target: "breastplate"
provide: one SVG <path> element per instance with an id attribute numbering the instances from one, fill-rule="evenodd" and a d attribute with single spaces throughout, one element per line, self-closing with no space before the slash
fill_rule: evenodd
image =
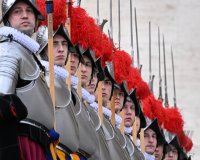
<path id="1" fill-rule="evenodd" d="M 125 135 L 125 136 L 127 140 L 127 148 L 131 157 L 131 159 L 136 160 L 145 160 L 145 158 L 141 151 L 140 152 L 140 148 L 139 150 L 138 148 L 133 142 L 130 135 Z M 133 151 L 133 155 L 132 153 Z"/>
<path id="2" fill-rule="evenodd" d="M 136 145 L 132 144 L 134 145 L 134 155 L 133 153 L 134 160 L 145 160 L 145 158 L 142 152 L 138 149 Z"/>
<path id="3" fill-rule="evenodd" d="M 79 146 L 78 128 L 78 124 L 76 119 L 75 114 L 72 108 L 74 107 L 72 102 L 71 99 L 71 93 L 67 87 L 67 85 L 62 80 L 55 77 L 55 86 L 56 106 L 56 131 L 60 134 L 60 138 L 59 139 L 61 144 L 65 145 L 65 146 L 73 152 L 75 152 L 78 150 Z"/>
<path id="4" fill-rule="evenodd" d="M 110 122 L 107 118 L 106 119 L 104 115 L 103 117 L 103 123 L 102 127 L 105 135 L 106 140 L 108 141 L 113 139 L 114 137 L 114 130 L 111 123 Z"/>
<path id="5" fill-rule="evenodd" d="M 81 103 L 80 99 L 77 93 L 77 92 L 72 89 L 72 93 L 74 97 L 76 100 L 76 102 L 80 102 L 80 104 L 82 107 L 80 114 L 79 113 L 76 117 L 78 124 L 79 142 L 79 150 L 80 152 L 84 152 L 89 155 L 93 157 L 95 157 L 95 159 L 99 159 L 99 153 L 98 140 L 98 136 L 95 129 L 92 121 L 88 111 L 84 105 L 85 104 Z M 75 106 L 76 108 L 76 105 Z"/>
<path id="6" fill-rule="evenodd" d="M 78 96 L 76 91 L 74 90 L 76 89 L 71 88 L 71 90 L 72 100 L 74 105 L 73 110 L 76 116 L 77 116 L 81 113 L 82 107 L 82 103 L 79 98 L 80 97 L 76 97 Z"/>
<path id="7" fill-rule="evenodd" d="M 92 121 L 96 131 L 98 131 L 99 130 L 101 126 L 99 125 L 101 125 L 99 116 L 98 115 L 88 103 L 87 102 L 85 107 L 87 107 L 87 109 L 91 118 Z"/>
<path id="8" fill-rule="evenodd" d="M 111 158 L 111 159 L 118 160 L 127 160 L 131 158 L 127 157 L 126 153 L 125 153 L 123 148 L 121 146 L 119 139 L 118 139 L 113 127 L 112 126 L 110 122 L 107 118 L 104 117 L 103 130 L 105 134 L 109 150 Z"/>
<path id="9" fill-rule="evenodd" d="M 134 151 L 134 146 L 132 141 L 129 136 L 130 135 L 125 135 L 126 140 L 127 144 L 126 146 L 128 151 L 131 158 L 131 160 L 135 160 L 134 155 L 133 157 Z"/>
<path id="10" fill-rule="evenodd" d="M 27 85 L 23 87 L 19 88 L 16 89 L 16 93 L 18 96 L 22 101 L 24 103 L 28 110 L 28 114 L 27 118 L 29 118 L 38 122 L 42 124 L 48 128 L 49 129 L 53 128 L 54 122 L 54 111 L 52 101 L 50 95 L 49 90 L 44 78 L 41 73 L 39 77 L 37 79 L 32 81 Z"/>
<path id="11" fill-rule="evenodd" d="M 100 153 L 100 158 L 102 159 L 109 160 L 111 159 L 110 154 L 108 147 L 107 140 L 106 142 L 106 137 L 103 131 L 103 128 L 99 125 L 101 125 L 100 123 L 100 119 L 98 115 L 90 105 L 87 105 L 87 108 L 90 114 L 91 118 L 93 122 L 98 136 L 98 140 Z M 91 159 L 93 158 L 92 156 Z"/>
<path id="12" fill-rule="evenodd" d="M 121 131 L 117 128 L 115 128 L 115 133 L 117 137 L 122 148 L 125 149 L 127 144 L 125 136 L 122 134 L 121 135 Z"/>

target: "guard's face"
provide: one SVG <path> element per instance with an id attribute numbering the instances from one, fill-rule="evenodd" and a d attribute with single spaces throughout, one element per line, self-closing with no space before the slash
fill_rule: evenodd
<path id="1" fill-rule="evenodd" d="M 115 98 L 115 112 L 118 114 L 119 113 L 123 106 L 124 98 L 124 92 L 117 88 L 115 88 L 116 97 Z"/>
<path id="2" fill-rule="evenodd" d="M 91 79 L 91 83 L 87 84 L 87 87 L 86 88 L 89 93 L 93 95 L 95 94 L 95 91 L 98 79 L 97 76 L 97 74 L 95 73 L 92 80 Z"/>
<path id="3" fill-rule="evenodd" d="M 155 132 L 151 129 L 150 128 L 148 129 L 144 132 L 144 138 L 145 152 L 147 152 L 149 154 L 153 155 L 155 151 L 157 143 L 157 136 Z"/>
<path id="4" fill-rule="evenodd" d="M 85 88 L 87 84 L 89 84 L 91 78 L 92 70 L 92 63 L 90 59 L 88 57 L 84 56 L 83 55 L 84 60 L 84 64 L 81 65 L 81 81 L 82 87 L 83 87 Z"/>
<path id="5" fill-rule="evenodd" d="M 105 106 L 106 107 L 108 103 L 109 99 L 111 95 L 112 87 L 112 82 L 108 79 L 110 78 L 105 77 L 105 79 L 102 84 L 102 96 L 103 106 Z"/>
<path id="6" fill-rule="evenodd" d="M 71 64 L 70 62 L 71 68 L 71 75 L 75 75 L 76 72 L 78 68 L 79 64 L 79 54 L 77 53 L 71 53 L 70 51 L 70 55 L 71 61 L 70 60 Z"/>
<path id="7" fill-rule="evenodd" d="M 163 154 L 163 145 L 159 145 L 156 149 L 154 153 L 155 159 L 156 160 L 162 160 Z"/>
<path id="8" fill-rule="evenodd" d="M 35 20 L 35 15 L 33 10 L 32 7 L 24 2 L 20 1 L 15 4 L 9 12 L 8 19 L 9 22 L 11 26 L 12 27 L 30 36 L 33 34 L 35 26 L 36 18 Z"/>
<path id="9" fill-rule="evenodd" d="M 170 145 L 171 149 L 170 151 L 165 154 L 165 156 L 164 160 L 178 160 L 178 151 L 174 146 Z"/>
<path id="10" fill-rule="evenodd" d="M 65 65 L 66 57 L 67 59 L 68 48 L 68 44 L 66 40 L 60 35 L 55 35 L 53 39 L 53 43 L 54 59 L 54 64 L 55 64 L 62 67 L 63 66 Z"/>
<path id="11" fill-rule="evenodd" d="M 126 127 L 130 127 L 134 125 L 133 124 L 135 119 L 135 106 L 133 102 L 128 100 L 127 100 L 123 109 L 124 113 L 124 123 Z"/>

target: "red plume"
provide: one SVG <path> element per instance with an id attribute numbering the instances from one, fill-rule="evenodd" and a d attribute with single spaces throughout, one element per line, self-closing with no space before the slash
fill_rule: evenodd
<path id="1" fill-rule="evenodd" d="M 154 116 L 157 117 L 159 125 L 162 126 L 163 122 L 164 124 L 165 118 L 165 109 L 164 109 L 161 101 L 156 100 L 154 96 L 152 95 L 153 96 L 151 100 L 152 107 L 152 111 Z"/>
<path id="2" fill-rule="evenodd" d="M 157 118 L 158 120 L 158 122 L 160 126 L 164 123 L 165 117 L 165 110 L 162 105 L 162 102 L 159 101 L 155 99 L 154 95 L 152 94 L 150 95 L 144 99 L 142 100 L 142 104 L 145 116 L 146 116 L 151 119 Z"/>
<path id="3" fill-rule="evenodd" d="M 121 84 L 123 80 L 127 80 L 128 78 L 130 69 L 132 62 L 130 55 L 124 51 L 120 50 L 115 50 L 114 54 L 113 55 L 113 59 L 114 69 L 115 79 L 118 84 Z"/>
<path id="4" fill-rule="evenodd" d="M 179 139 L 181 145 L 186 151 L 187 152 L 188 152 L 192 149 L 193 145 L 192 140 L 186 135 L 185 134 L 183 131 L 181 132 L 177 135 Z"/>
<path id="5" fill-rule="evenodd" d="M 102 44 L 101 48 L 102 46 L 101 50 L 100 50 L 103 55 L 102 58 L 102 65 L 105 66 L 105 62 L 108 61 L 112 61 L 113 53 L 112 44 L 109 38 L 104 34 L 103 33 L 102 40 Z"/>
<path id="6" fill-rule="evenodd" d="M 166 115 L 164 123 L 164 128 L 165 128 L 169 131 L 176 134 L 180 133 L 183 129 L 183 123 L 184 125 L 183 119 L 178 109 L 173 107 L 174 108 L 166 108 L 165 111 L 165 115 Z"/>
<path id="7" fill-rule="evenodd" d="M 147 97 L 152 94 L 147 83 L 142 80 L 140 81 L 139 81 L 136 87 L 137 89 L 137 94 L 140 99 L 143 99 Z"/>
<path id="8" fill-rule="evenodd" d="M 193 143 L 191 139 L 186 135 L 185 136 L 185 143 L 183 144 L 182 145 L 186 151 L 187 152 L 188 152 L 192 149 L 193 145 Z"/>
<path id="9" fill-rule="evenodd" d="M 134 88 L 138 89 L 137 90 L 137 95 L 141 100 L 149 96 L 151 93 L 148 86 L 146 82 L 144 82 L 137 68 L 135 68 L 131 67 L 129 72 L 129 76 L 127 77 L 129 77 L 127 81 L 128 85 L 128 89 L 129 91 Z"/>
<path id="10" fill-rule="evenodd" d="M 151 119 L 155 119 L 156 118 L 153 112 L 153 108 L 152 108 L 154 97 L 152 94 L 150 95 L 146 98 L 141 100 L 142 104 L 143 111 L 145 116 Z"/>
<path id="11" fill-rule="evenodd" d="M 104 67 L 105 65 L 105 61 L 110 61 L 112 56 L 112 44 L 108 38 L 102 31 L 93 18 L 89 16 L 88 15 L 85 10 L 79 7 L 77 8 L 72 8 L 71 21 L 71 27 L 72 25 L 71 32 L 71 37 L 72 41 L 74 44 L 79 43 L 84 49 L 91 48 L 95 53 L 96 58 L 100 57 L 101 55 L 102 59 L 102 63 Z"/>
<path id="12" fill-rule="evenodd" d="M 65 24 L 66 20 L 66 0 L 55 0 L 57 1 L 53 1 L 53 30 L 56 30 L 60 24 Z M 36 3 L 39 10 L 44 16 L 45 17 L 45 21 L 39 21 L 38 27 L 42 25 L 46 25 L 47 27 L 48 23 L 47 20 L 47 16 L 45 2 L 44 0 L 36 0 Z"/>

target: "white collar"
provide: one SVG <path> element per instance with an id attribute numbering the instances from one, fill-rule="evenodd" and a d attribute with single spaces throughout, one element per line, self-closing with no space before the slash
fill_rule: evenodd
<path id="1" fill-rule="evenodd" d="M 120 127 L 122 120 L 122 119 L 119 115 L 115 114 L 115 119 L 116 127 L 119 128 L 120 128 Z M 110 110 L 111 109 L 106 108 L 108 107 L 103 107 L 103 111 L 104 115 L 105 115 L 109 117 L 110 120 L 111 118 L 111 114 L 112 114 Z"/>
<path id="2" fill-rule="evenodd" d="M 71 86 L 74 87 L 78 85 L 78 80 L 79 82 L 78 77 L 71 75 L 70 79 L 71 83 Z"/>
<path id="3" fill-rule="evenodd" d="M 125 127 L 124 125 L 124 130 L 125 134 L 131 134 L 132 136 L 132 127 Z"/>
<path id="4" fill-rule="evenodd" d="M 94 102 L 89 105 L 96 111 L 94 112 L 98 112 L 98 103 Z"/>
<path id="5" fill-rule="evenodd" d="M 57 78 L 61 78 L 62 80 L 66 82 L 66 78 L 67 79 L 69 74 L 67 70 L 65 68 L 55 65 L 54 66 L 54 73 L 56 77 L 57 75 Z M 77 86 L 78 82 L 78 77 L 74 76 L 71 75 L 70 79 L 72 87 L 75 86 Z M 41 60 L 42 65 L 44 66 L 46 71 L 49 71 L 49 62 L 47 61 Z"/>
<path id="6" fill-rule="evenodd" d="M 90 94 L 85 88 L 80 89 L 82 90 L 82 97 L 87 103 L 91 104 L 95 102 L 95 96 Z"/>
<path id="7" fill-rule="evenodd" d="M 155 160 L 155 156 L 153 155 L 151 155 L 145 152 L 144 154 L 145 160 Z"/>
<path id="8" fill-rule="evenodd" d="M 54 75 L 58 78 L 64 81 L 65 83 L 66 81 L 66 80 L 69 74 L 67 70 L 65 68 L 55 65 L 54 66 Z M 46 71 L 49 71 L 49 62 L 47 61 L 41 60 L 42 65 L 44 66 Z"/>
<path id="9" fill-rule="evenodd" d="M 85 88 L 81 88 L 82 97 L 87 103 L 91 104 L 95 102 L 95 96 L 90 94 Z M 73 77 L 74 83 L 73 81 L 74 85 L 73 83 L 72 87 L 77 90 L 78 78 L 74 76 Z"/>
<path id="10" fill-rule="evenodd" d="M 140 139 L 137 138 L 136 146 L 140 149 Z"/>
<path id="11" fill-rule="evenodd" d="M 5 26 L 4 26 L 0 28 L 0 35 L 8 37 L 11 35 L 13 38 L 13 40 L 17 42 L 23 46 L 27 49 L 31 51 L 31 53 L 32 53 L 36 54 L 39 49 L 39 47 L 40 47 L 38 43 L 30 37 L 23 33 L 19 31 L 14 28 Z"/>

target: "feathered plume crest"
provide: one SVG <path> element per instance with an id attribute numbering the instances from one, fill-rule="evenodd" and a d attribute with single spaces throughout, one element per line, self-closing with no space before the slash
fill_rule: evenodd
<path id="1" fill-rule="evenodd" d="M 120 50 L 115 50 L 115 51 L 113 55 L 114 72 L 115 76 L 115 81 L 119 84 L 121 84 L 123 80 L 124 80 L 128 81 L 127 80 L 129 76 L 130 69 L 132 62 L 130 55 L 124 51 Z"/>
<path id="2" fill-rule="evenodd" d="M 56 30 L 57 29 L 59 25 L 67 23 L 66 22 L 66 17 L 67 19 L 66 10 L 66 0 L 55 0 L 57 1 L 53 1 L 53 30 Z M 36 0 L 36 5 L 37 3 L 38 8 L 40 11 L 44 16 L 45 17 L 45 21 L 39 21 L 38 26 L 38 27 L 42 25 L 48 26 L 46 25 L 48 25 L 47 18 L 46 8 L 45 4 L 45 0 Z"/>
<path id="3" fill-rule="evenodd" d="M 180 143 L 182 146 L 187 152 L 191 150 L 193 146 L 192 140 L 182 131 L 176 136 L 178 136 Z"/>
<path id="4" fill-rule="evenodd" d="M 113 50 L 112 48 L 112 44 L 109 39 L 102 31 L 97 24 L 93 18 L 89 17 L 85 10 L 79 7 L 75 8 L 72 8 L 71 21 L 71 38 L 73 43 L 75 44 L 79 42 L 79 43 L 84 49 L 91 48 L 95 53 L 95 57 L 97 58 L 101 56 L 102 58 L 102 65 L 105 66 L 105 62 L 107 61 L 111 61 L 112 59 L 112 54 Z"/>
<path id="5" fill-rule="evenodd" d="M 165 111 L 166 116 L 164 124 L 164 128 L 165 128 L 169 131 L 176 134 L 180 133 L 183 129 L 183 125 L 184 123 L 181 115 L 177 108 L 173 108 L 169 107 L 171 108 L 166 108 Z"/>

